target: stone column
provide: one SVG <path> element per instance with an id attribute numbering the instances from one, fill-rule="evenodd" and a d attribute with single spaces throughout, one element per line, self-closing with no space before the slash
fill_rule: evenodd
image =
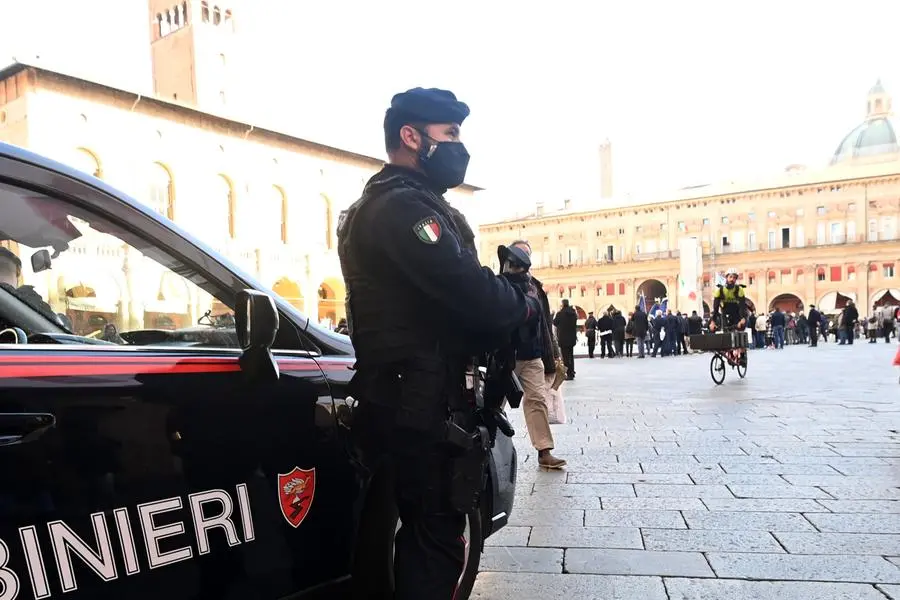
<path id="1" fill-rule="evenodd" d="M 122 327 L 129 330 L 140 329 L 144 328 L 144 311 L 142 298 L 137 297 L 136 291 L 138 287 L 136 283 L 136 277 L 147 276 L 140 272 L 140 259 L 136 257 L 132 248 L 127 244 L 123 244 L 122 272 L 125 284 L 125 288 L 120 296 L 120 305 L 119 314 Z"/>
<path id="2" fill-rule="evenodd" d="M 317 324 L 319 321 L 319 297 L 318 295 L 319 285 L 311 282 L 307 281 L 303 287 L 303 312 L 310 320 Z"/>
<path id="3" fill-rule="evenodd" d="M 769 309 L 768 286 L 768 268 L 764 268 L 759 275 L 758 288 L 758 301 L 757 308 L 758 312 L 761 311 L 768 313 Z"/>
<path id="4" fill-rule="evenodd" d="M 807 304 L 813 304 L 818 306 L 818 281 L 817 276 L 818 265 L 814 264 L 805 267 L 809 274 L 806 286 L 806 294 L 807 296 L 806 300 Z"/>
<path id="5" fill-rule="evenodd" d="M 870 297 L 873 292 L 869 290 L 868 281 L 868 264 L 862 263 L 856 263 L 853 265 L 856 269 L 856 279 L 857 307 L 861 315 L 871 315 L 871 304 Z"/>
<path id="6" fill-rule="evenodd" d="M 817 309 L 819 306 L 819 296 L 822 292 L 819 288 L 819 265 L 816 264 L 809 268 L 812 278 L 812 295 L 809 300 L 809 304 L 815 304 Z M 829 273 L 825 273 L 826 277 Z"/>
<path id="7" fill-rule="evenodd" d="M 666 296 L 668 299 L 668 304 L 667 309 L 673 310 L 673 312 L 677 310 L 677 278 L 671 275 L 665 276 Z"/>

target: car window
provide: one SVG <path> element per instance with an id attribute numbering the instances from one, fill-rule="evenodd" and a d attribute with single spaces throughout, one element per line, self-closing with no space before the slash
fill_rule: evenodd
<path id="1" fill-rule="evenodd" d="M 219 290 L 198 270 L 180 262 L 152 243 L 67 201 L 0 183 L 0 287 L 7 293 L 0 296 L 0 327 L 16 326 L 25 330 L 31 343 L 91 343 L 189 348 L 194 347 L 237 347 L 233 313 L 233 292 Z M 17 323 L 12 315 L 23 307 L 45 317 L 46 326 Z"/>

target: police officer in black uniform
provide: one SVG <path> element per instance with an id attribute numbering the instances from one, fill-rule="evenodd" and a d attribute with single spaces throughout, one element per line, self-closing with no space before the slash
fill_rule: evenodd
<path id="1" fill-rule="evenodd" d="M 488 350 L 486 339 L 507 339 L 514 330 L 540 314 L 538 301 L 479 263 L 473 242 L 473 235 L 464 218 L 442 198 L 447 189 L 462 185 L 470 157 L 460 139 L 460 127 L 469 114 L 469 107 L 447 90 L 417 88 L 395 95 L 383 121 L 389 163 L 368 181 L 359 200 L 340 217 L 338 250 L 347 291 L 348 326 L 358 360 L 350 391 L 358 403 L 352 425 L 363 449 L 392 473 L 396 500 L 402 524 L 395 541 L 395 599 L 451 600 L 463 569 L 465 514 L 453 500 L 454 461 L 459 449 L 448 442 L 454 410 L 466 389 L 466 370 L 472 354 Z"/>

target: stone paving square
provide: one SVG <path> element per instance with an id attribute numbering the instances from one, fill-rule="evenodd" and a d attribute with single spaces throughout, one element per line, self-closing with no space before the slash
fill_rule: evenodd
<path id="1" fill-rule="evenodd" d="M 511 411 L 519 457 L 517 498 L 509 526 L 488 540 L 473 598 L 483 600 L 531 599 L 748 600 L 900 600 L 900 398 L 897 369 L 890 366 L 896 344 L 839 346 L 829 342 L 814 350 L 803 346 L 751 352 L 746 380 L 729 371 L 723 386 L 715 386 L 709 377 L 709 354 L 650 359 L 576 359 L 577 380 L 563 384 L 568 424 L 552 426 L 557 454 L 570 461 L 567 469 L 556 473 L 538 469 L 520 411 Z"/>

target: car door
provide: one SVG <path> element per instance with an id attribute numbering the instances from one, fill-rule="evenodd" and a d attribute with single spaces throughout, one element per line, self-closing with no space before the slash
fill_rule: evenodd
<path id="1" fill-rule="evenodd" d="M 297 325 L 284 316 L 275 345 L 281 377 L 273 381 L 253 381 L 240 368 L 232 308 L 242 277 L 143 212 L 103 191 L 59 173 L 0 157 L 0 243 L 21 261 L 15 285 L 0 286 L 0 342 L 0 394 L 0 598 L 161 598 L 281 598 L 347 575 L 352 547 L 352 506 L 358 486 L 335 428 L 334 407 L 323 371 L 296 333 Z M 162 293 L 140 296 L 141 280 L 164 276 L 184 289 L 185 306 L 159 304 Z M 119 285 L 120 297 L 111 298 L 95 273 L 108 270 Z"/>

